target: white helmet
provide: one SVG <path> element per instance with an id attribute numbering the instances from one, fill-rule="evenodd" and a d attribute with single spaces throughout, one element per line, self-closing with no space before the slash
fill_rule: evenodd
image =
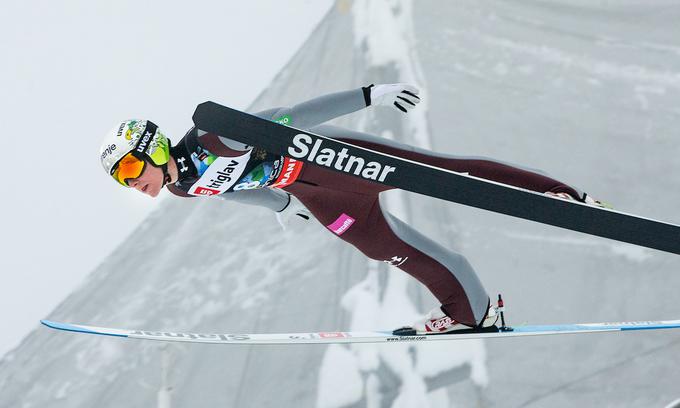
<path id="1" fill-rule="evenodd" d="M 118 165 L 125 156 L 129 154 L 140 160 L 146 161 L 157 167 L 161 167 L 167 176 L 167 165 L 170 155 L 170 142 L 152 121 L 136 119 L 121 122 L 108 133 L 102 145 L 100 152 L 100 158 L 102 165 L 107 173 L 113 176 Z"/>

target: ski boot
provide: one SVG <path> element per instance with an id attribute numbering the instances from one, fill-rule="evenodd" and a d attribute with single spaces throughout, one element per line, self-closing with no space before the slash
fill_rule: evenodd
<path id="1" fill-rule="evenodd" d="M 500 294 L 498 294 L 498 307 L 490 305 L 487 314 L 483 320 L 478 326 L 474 327 L 460 323 L 446 314 L 440 307 L 433 309 L 429 313 L 409 327 L 403 327 L 393 331 L 393 335 L 403 335 L 407 336 L 422 335 L 431 335 L 451 333 L 490 332 L 509 331 L 513 329 L 505 325 L 504 310 L 504 304 Z M 500 318 L 502 324 L 501 327 L 495 326 Z"/>
<path id="2" fill-rule="evenodd" d="M 472 327 L 458 322 L 449 316 L 439 307 L 432 310 L 422 318 L 414 322 L 412 326 L 398 329 L 394 331 L 394 335 L 424 335 L 440 334 L 456 332 L 487 331 L 484 329 L 491 329 L 491 331 L 499 331 L 495 325 L 499 316 L 496 307 L 489 306 L 487 315 L 481 323 L 476 327 Z"/>

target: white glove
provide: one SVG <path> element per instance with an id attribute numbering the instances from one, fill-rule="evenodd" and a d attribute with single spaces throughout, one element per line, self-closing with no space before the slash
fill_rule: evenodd
<path id="1" fill-rule="evenodd" d="M 289 195 L 289 204 L 281 210 L 275 213 L 277 220 L 283 229 L 285 230 L 294 222 L 303 220 L 308 221 L 311 217 L 311 213 L 297 198 L 290 194 Z"/>
<path id="2" fill-rule="evenodd" d="M 406 113 L 413 108 L 420 102 L 420 98 L 418 96 L 419 90 L 413 85 L 398 83 L 400 84 L 390 84 L 372 85 L 367 88 L 370 90 L 370 105 L 376 105 L 389 106 L 401 112 Z"/>

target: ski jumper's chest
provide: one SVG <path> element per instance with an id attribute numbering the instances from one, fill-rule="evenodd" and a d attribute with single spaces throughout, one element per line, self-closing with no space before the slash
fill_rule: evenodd
<path id="1" fill-rule="evenodd" d="M 200 137 L 194 132 L 190 132 L 184 140 L 191 162 L 195 170 L 190 177 L 181 180 L 175 185 L 191 196 L 209 196 L 222 194 L 230 192 L 268 187 L 284 187 L 292 183 L 302 167 L 302 162 L 292 159 L 269 153 L 260 148 L 251 146 L 243 146 L 241 150 L 236 150 L 227 145 L 231 141 L 209 134 L 205 134 Z"/>

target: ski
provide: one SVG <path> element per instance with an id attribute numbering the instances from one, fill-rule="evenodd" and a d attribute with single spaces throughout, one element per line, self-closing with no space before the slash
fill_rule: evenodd
<path id="1" fill-rule="evenodd" d="M 252 334 L 202 333 L 136 330 L 99 327 L 42 320 L 42 324 L 53 329 L 87 334 L 147 340 L 196 343 L 223 344 L 268 345 L 312 344 L 363 343 L 383 343 L 406 342 L 437 341 L 494 338 L 509 338 L 531 336 L 615 332 L 668 329 L 680 329 L 680 320 L 570 324 L 522 326 L 497 328 L 496 326 L 478 331 L 472 330 L 455 333 L 421 335 L 402 331 L 403 335 L 395 334 L 396 331 L 364 331 Z"/>
<path id="2" fill-rule="evenodd" d="M 318 165 L 364 179 L 409 191 L 507 215 L 672 253 L 680 254 L 680 226 L 609 209 L 601 208 L 558 198 L 393 156 L 273 122 L 211 102 L 206 102 L 199 105 L 192 118 L 198 129 L 260 147 L 271 152 Z M 342 158 L 349 158 L 344 163 Z"/>

